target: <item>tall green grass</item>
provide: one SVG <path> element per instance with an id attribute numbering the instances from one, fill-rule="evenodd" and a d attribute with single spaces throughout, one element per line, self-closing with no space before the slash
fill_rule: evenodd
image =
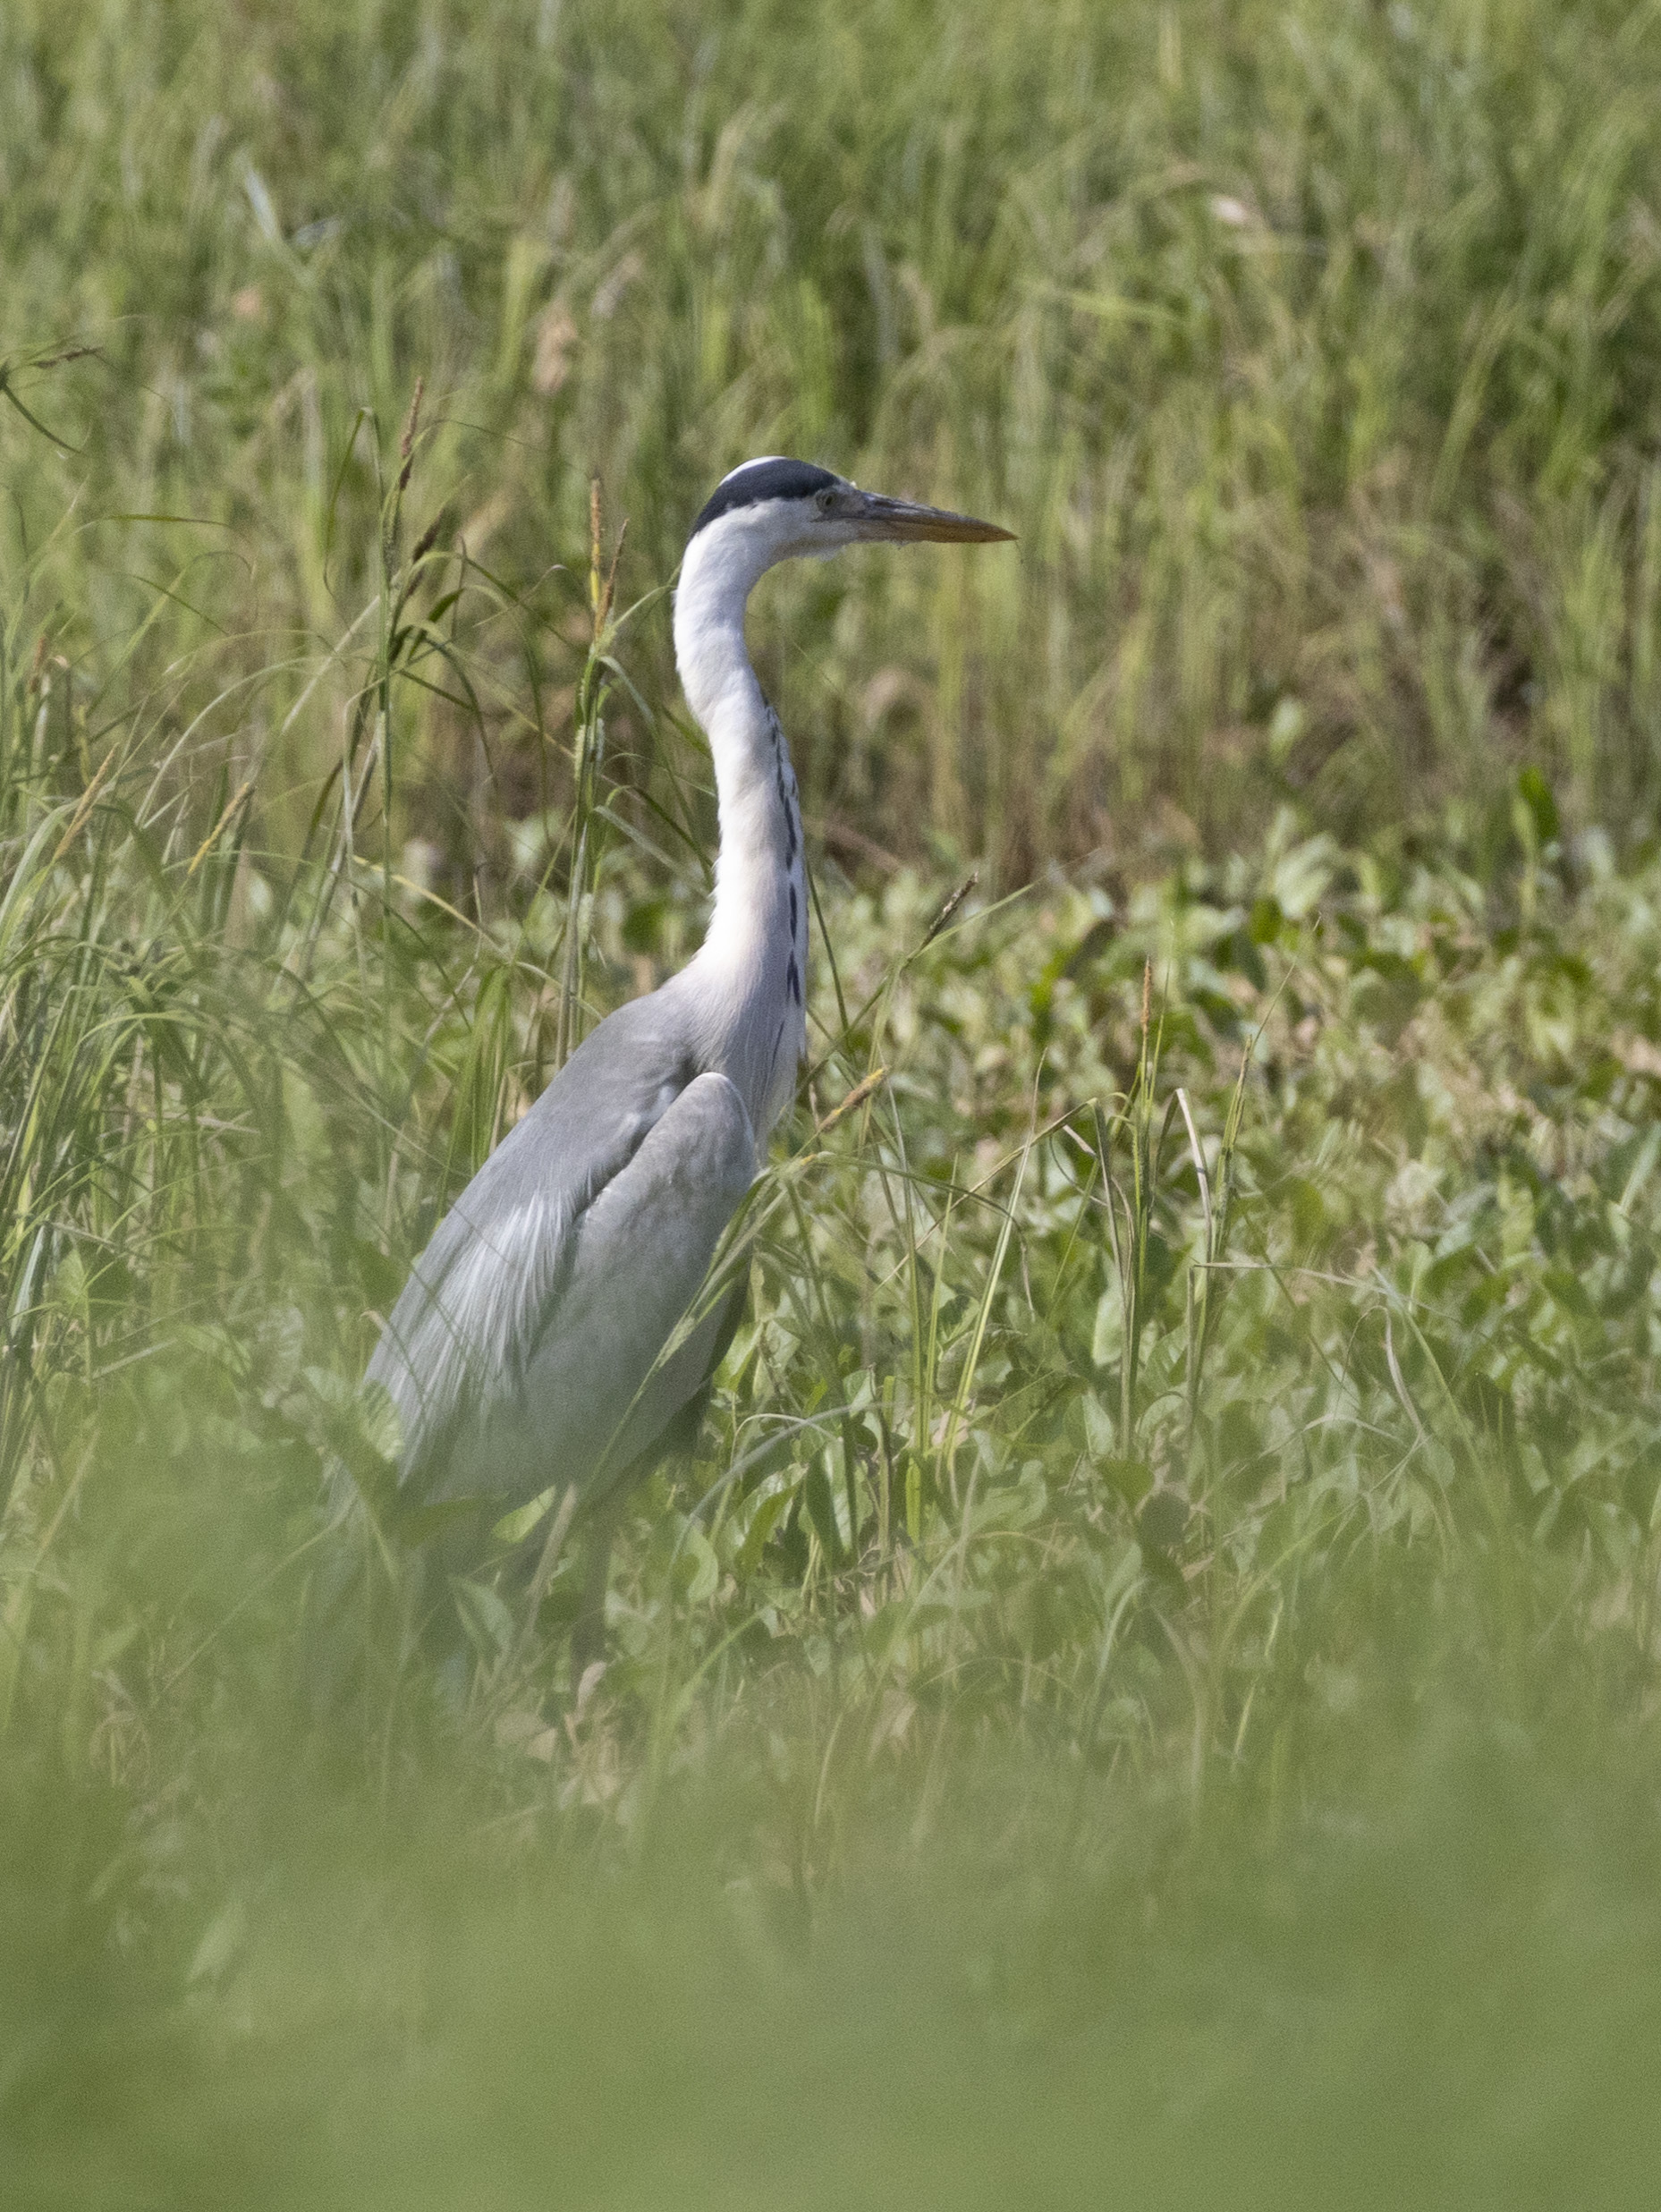
<path id="1" fill-rule="evenodd" d="M 381 450 L 427 378 L 427 521 L 522 594 L 583 542 L 589 477 L 597 469 L 645 578 L 668 577 L 688 519 L 719 470 L 754 450 L 802 450 L 879 482 L 996 513 L 1021 533 L 1020 564 L 882 561 L 778 581 L 762 618 L 767 666 L 799 742 L 810 809 L 849 853 L 989 853 L 1008 885 L 1048 856 L 1225 840 L 1293 793 L 1351 835 L 1542 767 L 1581 820 L 1651 818 L 1657 700 L 1657 29 L 1648 8 L 1506 4 L 917 7 L 488 5 L 107 6 L 63 16 L 21 0 L 0 32 L 0 254 L 5 266 L 7 392 L 67 443 L 55 456 L 6 408 L 9 559 L 41 559 L 40 606 L 85 691 L 167 588 L 131 670 L 151 714 L 239 752 L 276 748 L 258 834 L 294 843 L 337 691 L 289 725 L 309 640 L 335 638 L 377 577 Z M 581 619 L 544 587 L 550 628 L 501 622 L 476 697 L 413 708 L 406 817 L 464 884 L 491 818 L 539 799 L 547 699 L 577 679 Z M 668 693 L 666 624 L 648 642 L 651 695 Z M 76 342 L 100 351 L 48 371 L 30 364 Z"/>
<path id="2" fill-rule="evenodd" d="M 1661 877 L 1651 843 L 1650 16 L 1587 9 L 992 11 L 149 10 L 119 0 L 95 14 L 0 22 L 0 250 L 8 273 L 0 691 L 0 2190 L 30 2204 L 592 2204 L 1647 2201 L 1654 1994 Z M 621 1530 L 603 1678 L 570 1679 L 581 1529 L 506 1529 L 457 1582 L 466 1651 L 441 1666 L 411 1628 L 419 1557 L 377 1530 L 390 1442 L 356 1384 L 386 1308 L 440 1211 L 594 1018 L 684 959 L 702 927 L 713 818 L 706 764 L 672 685 L 663 603 L 688 513 L 721 466 L 780 445 L 1014 521 L 1023 564 L 854 562 L 768 582 L 756 641 L 803 759 L 817 886 L 810 1071 L 745 1224 L 751 1298 L 694 1460 L 654 1477 Z"/>
<path id="3" fill-rule="evenodd" d="M 1060 2202 L 1090 2202 L 1101 2159 L 1173 2201 L 1225 2171 L 1390 2200 L 1416 2155 L 1476 2202 L 1572 2156 L 1615 2202 L 1614 2099 L 1649 2020 L 1654 1547 L 1657 878 L 1564 836 L 1544 784 L 1524 782 L 1503 835 L 1351 852 L 1284 818 L 1254 854 L 1184 867 L 1124 899 L 1063 885 L 999 905 L 913 877 L 827 896 L 808 1094 L 752 1211 L 751 1302 L 695 1464 L 654 1479 L 623 1527 L 603 1682 L 566 1671 L 581 1562 L 554 1548 L 529 1591 L 504 1543 L 459 1589 L 471 1657 L 440 1674 L 409 1632 L 412 1557 L 330 1517 L 342 1465 L 374 1504 L 386 1443 L 353 1386 L 383 1309 L 439 1207 L 535 1087 L 562 1019 L 577 904 L 527 870 L 481 922 L 355 845 L 345 777 L 324 778 L 309 860 L 251 853 L 234 791 L 194 844 L 159 759 L 131 745 L 98 790 L 59 793 L 44 752 L 14 754 L 4 942 L 7 1477 L 3 1574 L 7 2140 L 18 2185 L 44 2201 L 536 2199 L 556 2167 L 581 2202 L 831 2200 L 880 2156 L 877 2201 L 996 2201 L 1026 2157 Z M 695 921 L 701 879 L 651 869 L 639 852 L 599 869 L 581 972 L 591 1010 L 639 982 L 641 908 Z M 422 663 L 389 641 L 362 663 L 366 716 Z M 19 655 L 14 727 L 38 733 L 47 665 Z M 623 855 L 631 818 L 609 795 L 551 842 L 567 853 L 607 810 Z M 1383 2146 L 1380 2165 L 1327 2140 L 1317 2112 Z M 1457 2022 L 1504 1988 L 1506 2020 L 1474 2039 Z M 1515 2067 L 1569 2087 L 1519 2111 Z"/>

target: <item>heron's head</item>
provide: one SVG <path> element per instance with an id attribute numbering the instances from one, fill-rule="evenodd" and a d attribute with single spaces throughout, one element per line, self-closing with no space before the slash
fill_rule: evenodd
<path id="1" fill-rule="evenodd" d="M 674 631 L 677 658 L 687 695 L 699 716 L 706 719 L 733 665 L 729 647 L 735 630 L 742 631 L 744 606 L 751 588 L 770 567 L 790 557 L 826 557 L 862 541 L 973 542 L 1010 539 L 1013 533 L 971 517 L 867 492 L 824 468 L 790 459 L 768 458 L 748 462 L 724 479 L 699 516 L 689 538 L 675 597 Z"/>
<path id="2" fill-rule="evenodd" d="M 724 479 L 695 521 L 688 547 L 689 564 L 694 554 L 749 571 L 752 581 L 775 562 L 791 557 L 824 557 L 858 542 L 979 542 L 1011 539 L 1013 532 L 968 516 L 866 491 L 822 467 L 791 459 L 771 457 L 747 462 Z"/>

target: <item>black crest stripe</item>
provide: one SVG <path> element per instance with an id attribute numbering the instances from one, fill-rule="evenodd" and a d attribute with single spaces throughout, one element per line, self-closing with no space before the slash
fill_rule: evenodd
<path id="1" fill-rule="evenodd" d="M 732 511 L 766 501 L 811 497 L 818 491 L 836 486 L 841 480 L 834 473 L 816 465 L 792 459 L 772 459 L 750 463 L 736 470 L 719 485 L 697 518 L 691 534 L 694 538 L 705 526 Z"/>

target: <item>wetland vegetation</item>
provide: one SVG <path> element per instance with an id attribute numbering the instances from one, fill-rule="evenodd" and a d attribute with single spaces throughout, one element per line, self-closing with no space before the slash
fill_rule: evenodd
<path id="1" fill-rule="evenodd" d="M 15 5 L 0 47 L 0 2190 L 29 2206 L 1496 2205 L 1648 2202 L 1661 1944 L 1657 1648 L 1661 1024 L 1661 31 L 1653 9 L 1527 0 L 1033 6 L 398 0 Z M 707 759 L 674 684 L 666 597 L 687 521 L 725 468 L 779 449 L 1010 524 L 1020 556 L 859 555 L 768 580 L 753 634 L 800 767 L 818 890 L 810 1068 L 750 1219 L 751 1298 L 695 1459 L 652 1479 L 620 1532 L 604 1677 L 569 1681 L 575 1550 L 528 1597 L 493 1555 L 461 1583 L 469 1668 L 438 1672 L 407 1629 L 408 1558 L 376 1534 L 389 1437 L 356 1386 L 383 1312 L 438 1213 L 594 1018 L 679 964 L 702 928 L 714 823 Z"/>

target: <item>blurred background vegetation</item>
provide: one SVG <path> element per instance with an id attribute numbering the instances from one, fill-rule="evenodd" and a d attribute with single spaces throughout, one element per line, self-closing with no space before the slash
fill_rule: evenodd
<path id="1" fill-rule="evenodd" d="M 598 2205 L 1648 2204 L 1656 2165 L 1657 1355 L 1661 1046 L 1661 24 L 1654 6 L 1409 4 L 656 6 L 565 3 L 13 5 L 0 23 L 0 2180 L 8 2205 Z M 437 1214 L 594 1017 L 684 960 L 701 928 L 715 822 L 706 759 L 674 686 L 665 598 L 689 519 L 725 468 L 773 450 L 1009 522 L 1018 555 L 859 555 L 768 580 L 751 636 L 797 753 L 820 899 L 809 1078 L 758 1202 L 751 1298 L 695 1463 L 657 1477 L 623 1531 L 602 1682 L 568 1680 L 575 1553 L 531 1606 L 503 1549 L 463 1584 L 471 1678 L 440 1675 L 405 1629 L 408 1559 L 323 1510 L 331 1474 L 377 1497 L 386 1439 L 354 1389 L 378 1322 Z"/>
<path id="2" fill-rule="evenodd" d="M 672 6 L 489 0 L 475 4 L 113 5 L 64 12 L 18 0 L 4 27 L 0 196 L 11 387 L 81 453 L 14 447 L 7 545 L 32 549 L 77 665 L 154 611 L 143 579 L 178 589 L 128 664 L 130 682 L 157 682 L 185 648 L 201 657 L 178 715 L 241 678 L 216 721 L 250 747 L 282 726 L 298 677 L 276 643 L 333 636 L 373 584 L 378 496 L 362 411 L 390 430 L 426 377 L 428 499 L 444 536 L 526 589 L 584 544 L 589 473 L 631 524 L 631 573 L 662 581 L 713 479 L 756 450 L 814 455 L 870 482 L 998 513 L 1021 534 L 1020 564 L 866 564 L 779 580 L 762 618 L 767 654 L 817 813 L 913 859 L 945 843 L 1023 882 L 1044 859 L 1235 838 L 1292 791 L 1343 835 L 1403 820 L 1538 764 L 1586 821 L 1652 814 L 1661 681 L 1661 232 L 1656 222 L 1660 62 L 1649 9 L 1612 4 L 1042 5 L 1033 12 L 912 4 Z M 508 812 L 524 813 L 556 712 L 522 719 L 538 680 L 570 681 L 554 640 L 536 632 L 496 640 L 485 723 Z M 435 701 L 411 730 L 430 834 L 460 847 L 471 733 Z M 293 836 L 326 723 L 311 715 L 279 747 L 264 835 Z M 36 381 L 27 360 L 79 340 L 101 353 Z M 651 697 L 670 695 L 665 623 L 646 662 Z"/>

